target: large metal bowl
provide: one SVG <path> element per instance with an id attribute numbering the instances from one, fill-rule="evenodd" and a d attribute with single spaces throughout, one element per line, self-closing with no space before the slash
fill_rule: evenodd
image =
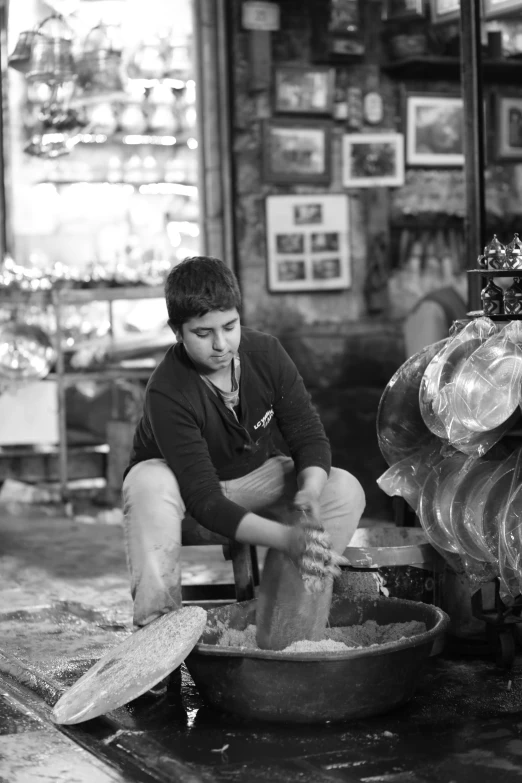
<path id="1" fill-rule="evenodd" d="M 286 653 L 216 646 L 223 622 L 233 629 L 242 630 L 255 621 L 256 600 L 209 609 L 205 631 L 185 663 L 201 695 L 214 707 L 249 718 L 281 722 L 320 723 L 358 718 L 386 712 L 408 701 L 413 695 L 421 673 L 422 664 L 430 655 L 434 642 L 446 629 L 449 619 L 443 611 L 431 605 L 399 599 L 386 598 L 353 603 L 344 598 L 333 602 L 330 617 L 330 626 L 349 626 L 371 620 L 384 624 L 416 620 L 426 623 L 426 632 L 413 637 L 386 644 L 334 653 Z"/>

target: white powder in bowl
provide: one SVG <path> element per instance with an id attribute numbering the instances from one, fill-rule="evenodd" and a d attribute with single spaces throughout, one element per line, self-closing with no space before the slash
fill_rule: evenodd
<path id="1" fill-rule="evenodd" d="M 325 638 L 319 641 L 301 640 L 294 642 L 279 652 L 283 653 L 306 652 L 343 652 L 347 650 L 384 644 L 415 636 L 426 632 L 426 625 L 419 621 L 413 621 L 380 625 L 373 620 L 368 620 L 362 624 L 350 626 L 328 628 L 325 632 Z M 243 649 L 258 650 L 256 639 L 256 625 L 250 623 L 243 631 L 232 628 L 220 621 L 216 624 L 220 635 L 217 640 L 217 645 L 221 647 L 233 647 Z"/>
<path id="2" fill-rule="evenodd" d="M 346 644 L 330 639 L 324 639 L 320 641 L 303 640 L 294 642 L 282 650 L 282 652 L 286 653 L 297 652 L 295 653 L 308 652 L 341 652 L 348 649 L 354 649 L 353 647 L 349 648 Z"/>

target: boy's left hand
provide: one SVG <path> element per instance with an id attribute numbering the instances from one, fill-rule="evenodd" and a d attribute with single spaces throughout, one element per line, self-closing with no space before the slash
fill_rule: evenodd
<path id="1" fill-rule="evenodd" d="M 308 490 L 306 489 L 301 489 L 296 494 L 294 498 L 293 504 L 295 508 L 300 510 L 307 516 L 307 526 L 323 529 L 320 520 L 320 507 L 319 498 Z"/>

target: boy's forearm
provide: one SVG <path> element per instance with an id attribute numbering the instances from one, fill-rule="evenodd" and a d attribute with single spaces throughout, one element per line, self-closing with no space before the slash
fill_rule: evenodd
<path id="1" fill-rule="evenodd" d="M 241 520 L 236 530 L 235 539 L 240 542 L 258 546 L 264 546 L 282 551 L 286 551 L 288 547 L 288 538 L 289 528 L 280 523 L 249 512 Z"/>
<path id="2" fill-rule="evenodd" d="M 328 477 L 328 475 L 324 469 L 318 466 L 309 466 L 300 471 L 297 476 L 297 485 L 299 491 L 304 491 L 319 499 L 326 484 Z"/>

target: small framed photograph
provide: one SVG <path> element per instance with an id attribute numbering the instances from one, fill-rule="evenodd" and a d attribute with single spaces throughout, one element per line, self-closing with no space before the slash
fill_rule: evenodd
<path id="1" fill-rule="evenodd" d="M 266 200 L 266 215 L 268 274 L 268 288 L 273 292 L 340 290 L 351 287 L 350 249 L 349 244 L 349 202 L 346 194 L 312 194 L 308 195 L 280 195 L 268 196 Z"/>
<path id="2" fill-rule="evenodd" d="M 294 183 L 329 184 L 331 176 L 331 125 L 326 122 L 321 123 L 316 121 L 272 119 L 266 121 L 263 130 L 263 169 L 265 181 L 277 183 Z"/>
<path id="3" fill-rule="evenodd" d="M 502 96 L 497 96 L 495 104 L 496 124 L 495 144 L 496 144 L 495 154 L 496 160 L 522 160 L 522 96 Z"/>
<path id="4" fill-rule="evenodd" d="M 522 0 L 483 0 L 484 15 L 485 19 L 493 19 L 495 18 L 514 14 L 522 9 Z"/>
<path id="5" fill-rule="evenodd" d="M 406 166 L 436 167 L 462 166 L 464 162 L 463 143 L 464 118 L 463 113 L 463 101 L 461 97 L 432 94 L 408 94 L 406 98 Z"/>
<path id="6" fill-rule="evenodd" d="M 276 235 L 276 244 L 277 252 L 282 255 L 291 254 L 298 254 L 302 255 L 304 252 L 304 234 L 300 232 L 301 233 L 284 233 Z"/>
<path id="7" fill-rule="evenodd" d="M 430 0 L 432 22 L 435 24 L 442 24 L 448 22 L 454 22 L 459 20 L 460 16 L 460 0 Z"/>
<path id="8" fill-rule="evenodd" d="M 399 20 L 416 18 L 424 16 L 425 10 L 425 0 L 385 0 L 383 10 L 383 18 L 386 20 Z"/>
<path id="9" fill-rule="evenodd" d="M 293 222 L 298 225 L 323 224 L 323 211 L 321 203 L 307 201 L 306 203 L 294 205 L 293 214 Z"/>
<path id="10" fill-rule="evenodd" d="M 402 134 L 394 133 L 363 133 L 361 134 L 344 134 L 343 139 L 343 186 L 356 188 L 369 187 L 395 187 L 404 184 L 404 138 Z"/>
<path id="11" fill-rule="evenodd" d="M 331 115 L 333 110 L 334 86 L 335 73 L 333 69 L 327 66 L 312 66 L 306 67 L 294 65 L 276 67 L 274 74 L 274 111 L 279 113 L 321 115 Z"/>
<path id="12" fill-rule="evenodd" d="M 328 9 L 328 32 L 336 34 L 352 34 L 357 32 L 360 27 L 361 20 L 358 0 L 329 0 L 324 4 Z"/>

